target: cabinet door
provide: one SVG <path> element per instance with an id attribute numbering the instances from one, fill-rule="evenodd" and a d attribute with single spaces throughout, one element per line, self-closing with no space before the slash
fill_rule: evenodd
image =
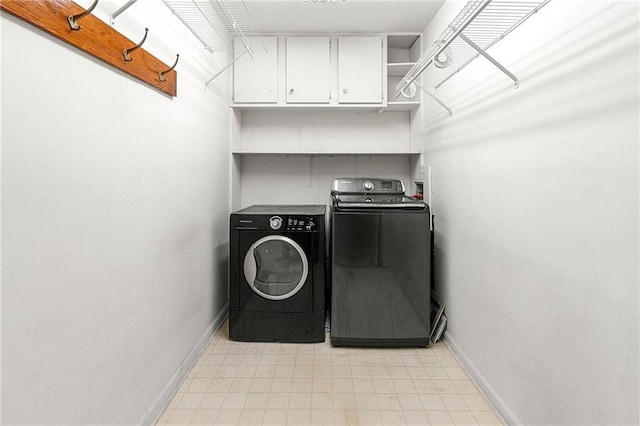
<path id="1" fill-rule="evenodd" d="M 338 103 L 381 103 L 383 99 L 383 53 L 382 36 L 346 36 L 338 38 Z"/>
<path id="2" fill-rule="evenodd" d="M 286 37 L 286 99 L 287 103 L 329 103 L 330 99 L 330 37 Z"/>
<path id="3" fill-rule="evenodd" d="M 262 43 L 258 37 L 248 37 L 247 39 L 254 52 L 254 59 L 247 53 L 234 63 L 234 94 L 233 99 L 234 103 L 277 103 L 278 67 L 277 37 L 262 37 Z M 234 59 L 238 58 L 246 50 L 240 38 L 234 38 Z M 263 41 L 267 51 L 262 46 Z"/>

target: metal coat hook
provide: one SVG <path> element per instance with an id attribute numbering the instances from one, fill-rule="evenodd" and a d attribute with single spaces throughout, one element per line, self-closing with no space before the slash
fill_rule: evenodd
<path id="1" fill-rule="evenodd" d="M 86 16 L 90 14 L 97 5 L 99 1 L 100 0 L 95 0 L 94 2 L 88 9 L 81 13 L 76 15 L 70 15 L 67 19 L 71 30 L 79 30 L 82 28 L 79 24 L 79 21 L 85 17 Z"/>
<path id="2" fill-rule="evenodd" d="M 146 40 L 148 33 L 148 28 L 145 28 L 145 34 L 143 38 L 140 43 L 139 43 L 135 46 L 131 48 L 123 50 L 123 54 L 125 61 L 131 61 L 134 59 L 129 54 L 141 47 Z"/>
<path id="3" fill-rule="evenodd" d="M 176 56 L 176 60 L 172 67 L 170 69 L 158 73 L 158 77 L 159 81 L 163 82 L 167 80 L 163 78 L 165 74 L 169 73 L 171 71 L 177 66 L 179 58 L 180 55 L 178 53 Z"/>

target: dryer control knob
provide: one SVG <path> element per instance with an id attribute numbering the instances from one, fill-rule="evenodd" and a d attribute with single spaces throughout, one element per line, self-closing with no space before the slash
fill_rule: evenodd
<path id="1" fill-rule="evenodd" d="M 368 181 L 367 181 L 365 182 L 364 182 L 363 186 L 365 190 L 370 190 L 374 189 L 374 184 L 372 182 Z"/>
<path id="2" fill-rule="evenodd" d="M 269 219 L 269 223 L 270 227 L 274 230 L 277 230 L 281 228 L 283 221 L 281 217 L 277 216 L 274 216 Z"/>

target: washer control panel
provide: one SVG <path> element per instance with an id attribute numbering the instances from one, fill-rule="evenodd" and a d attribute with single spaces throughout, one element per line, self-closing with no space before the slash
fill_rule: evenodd
<path id="1" fill-rule="evenodd" d="M 254 205 L 237 211 L 230 214 L 230 230 L 247 231 L 263 231 L 273 234 L 293 231 L 302 232 L 324 232 L 326 227 L 327 213 L 326 205 L 316 205 L 298 204 L 296 205 Z"/>
<path id="2" fill-rule="evenodd" d="M 317 229 L 317 218 L 306 216 L 271 216 L 268 221 L 270 229 L 277 231 L 277 230 L 296 231 L 312 231 Z"/>
<path id="3" fill-rule="evenodd" d="M 291 216 L 287 218 L 286 229 L 288 231 L 312 231 L 317 229 L 316 218 L 312 217 L 302 216 Z"/>

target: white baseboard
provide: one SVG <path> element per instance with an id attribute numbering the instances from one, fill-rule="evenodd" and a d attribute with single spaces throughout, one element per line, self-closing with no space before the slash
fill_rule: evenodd
<path id="1" fill-rule="evenodd" d="M 482 374 L 466 354 L 462 348 L 451 334 L 446 332 L 443 341 L 463 368 L 467 371 L 471 379 L 494 410 L 504 424 L 509 425 L 521 425 L 523 424 Z"/>
<path id="2" fill-rule="evenodd" d="M 178 390 L 204 351 L 211 338 L 218 330 L 227 318 L 229 305 L 227 303 L 202 334 L 162 391 L 143 415 L 137 424 L 142 425 L 154 425 L 162 415 Z"/>

